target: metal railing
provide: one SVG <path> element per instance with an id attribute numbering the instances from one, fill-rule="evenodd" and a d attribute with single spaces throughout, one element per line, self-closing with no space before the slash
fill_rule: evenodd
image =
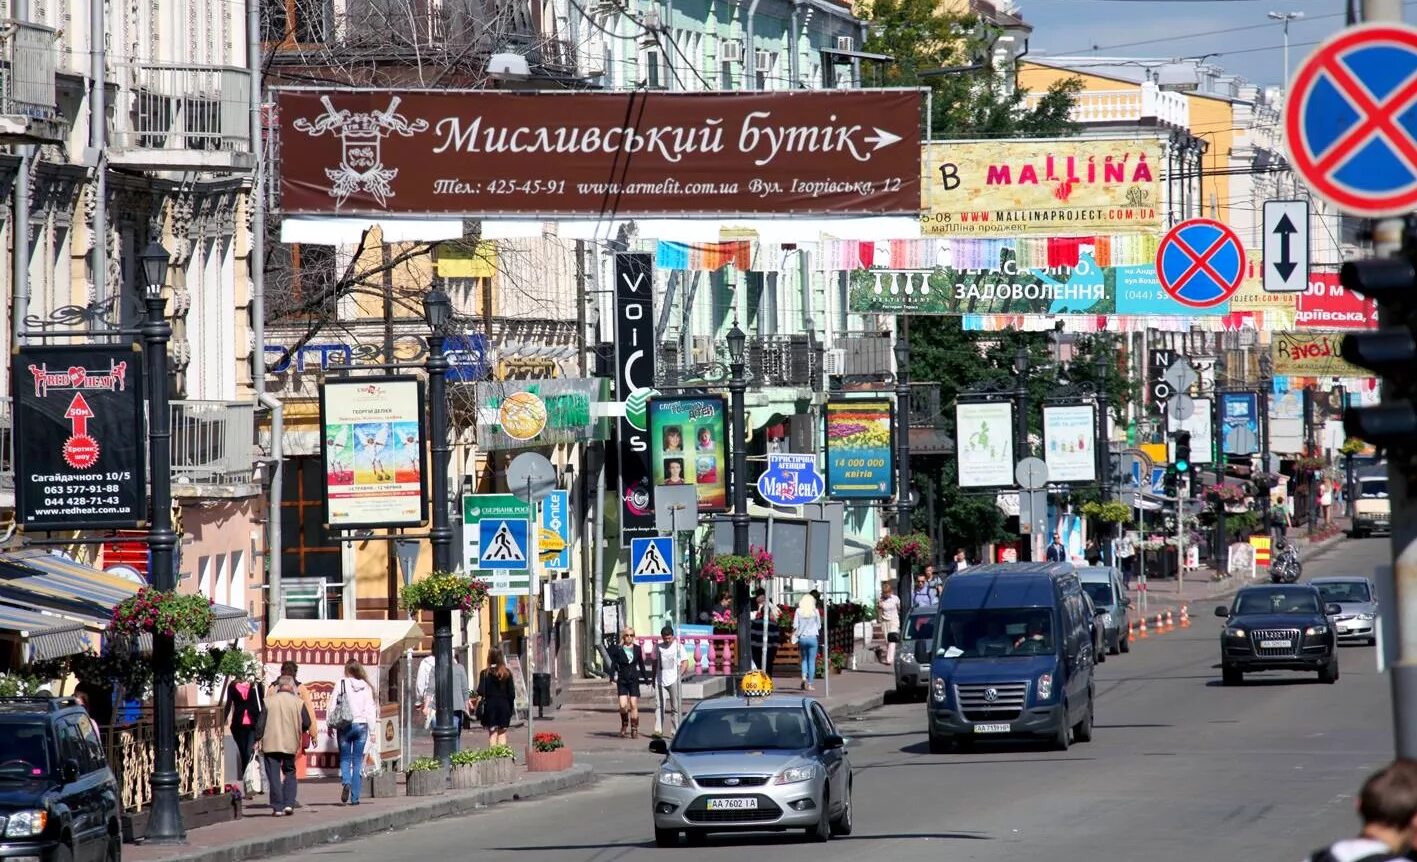
<path id="1" fill-rule="evenodd" d="M 172 472 L 174 481 L 184 484 L 211 485 L 245 484 L 252 482 L 254 466 L 254 406 L 251 402 L 189 401 L 172 402 Z"/>
<path id="2" fill-rule="evenodd" d="M 250 72 L 240 67 L 191 64 L 125 64 L 122 68 L 124 87 L 114 135 L 115 145 L 122 148 L 165 150 L 202 150 L 250 152 L 249 117 Z"/>
<path id="3" fill-rule="evenodd" d="M 842 351 L 843 364 L 841 373 L 847 376 L 877 376 L 893 374 L 894 368 L 893 339 L 889 334 L 845 334 L 836 339 L 835 346 Z"/>
<path id="4" fill-rule="evenodd" d="M 805 387 L 819 392 L 823 385 L 823 346 L 808 335 L 751 336 L 746 343 L 746 364 L 750 378 L 759 386 L 786 386 Z"/>
<path id="5" fill-rule="evenodd" d="M 197 798 L 209 789 L 222 787 L 225 782 L 224 725 L 221 706 L 179 707 L 177 722 L 177 769 L 180 781 L 179 794 L 184 799 Z M 137 715 L 103 728 L 103 739 L 109 764 L 118 782 L 124 811 L 130 813 L 146 808 L 151 802 L 151 774 L 155 764 L 156 746 L 151 707 L 143 707 Z"/>
<path id="6" fill-rule="evenodd" d="M 0 56 L 2 83 L 0 87 L 0 113 L 26 116 L 38 119 L 53 119 L 57 111 L 56 76 L 57 51 L 55 30 L 36 24 L 11 20 L 7 21 Z"/>

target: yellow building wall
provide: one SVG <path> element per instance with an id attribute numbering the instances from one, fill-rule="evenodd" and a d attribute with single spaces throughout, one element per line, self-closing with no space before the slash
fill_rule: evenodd
<path id="1" fill-rule="evenodd" d="M 1202 159 L 1203 174 L 1200 185 L 1200 198 L 1203 214 L 1228 223 L 1231 203 L 1229 178 L 1223 174 L 1228 166 L 1235 133 L 1233 106 L 1227 100 L 1188 93 L 1191 134 L 1208 144 Z M 1032 92 L 1042 93 L 1055 83 L 1073 78 L 1081 82 L 1083 92 L 1140 90 L 1138 84 L 1109 77 L 1033 64 L 1026 61 L 1019 67 L 1018 84 Z M 1212 211 L 1212 201 L 1216 202 L 1216 209 Z"/>

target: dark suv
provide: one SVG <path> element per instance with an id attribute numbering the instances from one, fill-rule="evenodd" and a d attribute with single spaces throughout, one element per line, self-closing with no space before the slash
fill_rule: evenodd
<path id="1" fill-rule="evenodd" d="M 79 702 L 71 698 L 0 698 L 0 862 L 118 862 L 121 858 L 121 798 L 115 776 L 108 766 L 96 726 Z"/>
<path id="2" fill-rule="evenodd" d="M 1339 671 L 1334 623 L 1328 618 L 1341 610 L 1337 604 L 1324 604 L 1318 589 L 1308 584 L 1293 585 L 1264 585 L 1241 588 L 1230 608 L 1218 607 L 1215 615 L 1226 620 L 1221 636 L 1222 683 L 1229 685 L 1241 684 L 1245 672 L 1272 670 L 1317 671 L 1320 682 L 1333 683 L 1338 680 Z"/>

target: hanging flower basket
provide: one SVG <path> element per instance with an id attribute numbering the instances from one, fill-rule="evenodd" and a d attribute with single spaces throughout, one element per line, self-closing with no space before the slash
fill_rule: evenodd
<path id="1" fill-rule="evenodd" d="M 1223 505 L 1228 511 L 1235 507 L 1244 505 L 1249 494 L 1243 486 L 1227 484 L 1217 484 L 1206 487 L 1204 492 L 1205 498 L 1212 506 Z"/>
<path id="2" fill-rule="evenodd" d="M 131 597 L 120 602 L 113 610 L 108 630 L 111 635 L 130 638 L 145 634 L 159 634 L 169 637 L 204 638 L 210 633 L 214 620 L 213 601 L 203 596 L 156 590 L 143 586 Z"/>
<path id="3" fill-rule="evenodd" d="M 762 547 L 752 547 L 748 555 L 729 554 L 717 556 L 705 563 L 701 571 L 702 576 L 708 581 L 719 584 L 744 582 L 755 583 L 769 579 L 774 576 L 773 556 Z"/>
<path id="4" fill-rule="evenodd" d="M 477 610 L 486 602 L 489 586 L 486 581 L 456 572 L 434 572 L 425 578 L 405 586 L 400 593 L 400 604 L 406 610 L 459 610 L 465 613 Z"/>
<path id="5" fill-rule="evenodd" d="M 1081 510 L 1084 515 L 1098 520 L 1107 524 L 1126 524 L 1132 521 L 1132 508 L 1120 502 L 1110 500 L 1105 502 L 1089 501 L 1083 504 Z"/>
<path id="6" fill-rule="evenodd" d="M 902 535 L 889 534 L 881 538 L 875 548 L 876 555 L 883 559 L 892 557 L 913 562 L 921 562 L 929 558 L 931 551 L 931 541 L 926 534 L 915 532 Z"/>

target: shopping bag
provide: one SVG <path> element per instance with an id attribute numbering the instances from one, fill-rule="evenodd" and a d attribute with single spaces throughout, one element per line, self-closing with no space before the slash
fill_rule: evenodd
<path id="1" fill-rule="evenodd" d="M 264 790 L 264 771 L 262 767 L 262 758 L 259 752 L 253 755 L 243 774 L 243 780 L 245 795 L 249 797 L 262 794 Z"/>

